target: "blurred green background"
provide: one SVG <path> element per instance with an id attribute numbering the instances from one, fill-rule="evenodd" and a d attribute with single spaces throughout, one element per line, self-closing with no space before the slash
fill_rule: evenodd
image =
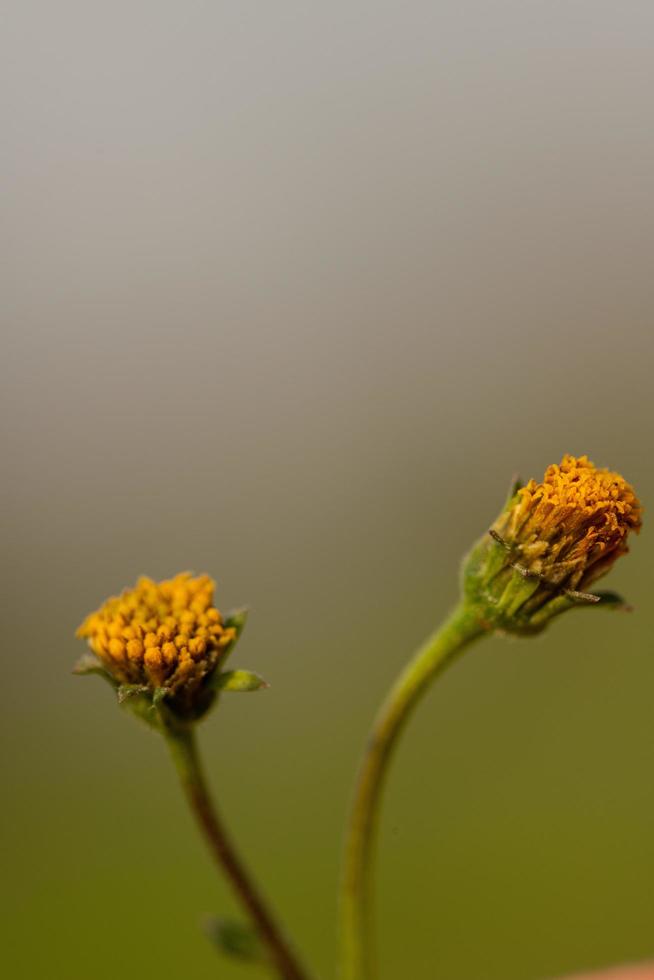
<path id="1" fill-rule="evenodd" d="M 184 806 L 162 743 L 118 710 L 104 684 L 69 675 L 82 646 L 72 635 L 83 615 L 144 572 L 159 578 L 187 568 L 216 576 L 220 608 L 249 603 L 252 617 L 233 663 L 263 672 L 273 687 L 259 696 L 226 698 L 200 731 L 211 779 L 230 825 L 302 949 L 324 979 L 332 975 L 340 839 L 355 763 L 375 706 L 408 654 L 456 599 L 459 558 L 496 515 L 513 472 L 535 477 L 568 450 L 624 472 L 647 504 L 654 499 L 652 429 L 654 188 L 653 7 L 637 2 L 276 2 L 10 2 L 3 25 L 3 372 L 4 557 L 2 961 L 13 978 L 246 978 L 249 970 L 219 959 L 199 931 L 203 914 L 234 911 L 231 897 L 212 869 Z M 381 980 L 543 980 L 564 971 L 654 954 L 654 663 L 650 527 L 645 532 L 609 579 L 637 608 L 631 617 L 579 611 L 531 642 L 488 641 L 455 666 L 422 704 L 400 747 L 386 796 L 379 875 Z"/>

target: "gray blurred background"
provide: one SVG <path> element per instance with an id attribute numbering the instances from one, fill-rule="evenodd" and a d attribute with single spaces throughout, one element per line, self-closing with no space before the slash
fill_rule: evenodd
<path id="1" fill-rule="evenodd" d="M 220 960 L 200 933 L 202 915 L 235 910 L 230 895 L 205 858 L 160 742 L 121 713 L 100 681 L 69 676 L 82 645 L 72 635 L 83 615 L 144 572 L 159 578 L 188 567 L 217 577 L 219 607 L 248 603 L 252 617 L 233 663 L 263 672 L 273 686 L 258 696 L 226 699 L 200 732 L 211 778 L 229 821 L 303 951 L 323 978 L 331 977 L 340 837 L 355 765 L 375 705 L 410 652 L 456 599 L 459 557 L 495 517 L 513 472 L 535 477 L 568 450 L 622 471 L 647 503 L 654 498 L 651 450 L 654 282 L 653 4 L 596 0 L 388 2 L 14 2 L 2 14 L 2 410 L 4 478 L 3 832 L 2 961 L 12 978 L 247 978 L 249 970 Z M 654 659 L 648 523 L 609 581 L 637 606 L 632 617 L 580 611 L 532 642 L 492 640 L 459 663 L 421 705 L 395 761 L 384 813 L 378 915 L 383 980 L 531 980 L 654 952 Z"/>

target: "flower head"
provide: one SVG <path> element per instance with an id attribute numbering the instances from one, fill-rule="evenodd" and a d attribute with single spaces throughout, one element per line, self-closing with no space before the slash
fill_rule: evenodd
<path id="1" fill-rule="evenodd" d="M 465 568 L 465 583 L 467 596 L 480 605 L 490 626 L 517 632 L 533 632 L 541 629 L 551 617 L 579 602 L 594 602 L 602 598 L 583 591 L 608 571 L 620 555 L 626 553 L 629 532 L 641 529 L 642 509 L 632 487 L 619 474 L 597 467 L 585 456 L 577 458 L 566 454 L 561 463 L 549 466 L 541 483 L 531 480 L 526 486 L 517 488 L 486 537 L 474 548 Z"/>
<path id="2" fill-rule="evenodd" d="M 98 659 L 100 668 L 122 692 L 164 699 L 174 712 L 182 716 L 203 713 L 215 694 L 210 681 L 238 636 L 239 622 L 225 620 L 213 603 L 214 582 L 207 574 L 195 578 L 189 573 L 181 573 L 170 579 L 158 582 L 146 577 L 140 578 L 135 587 L 107 600 L 84 620 L 76 634 L 88 640 L 91 649 Z"/>

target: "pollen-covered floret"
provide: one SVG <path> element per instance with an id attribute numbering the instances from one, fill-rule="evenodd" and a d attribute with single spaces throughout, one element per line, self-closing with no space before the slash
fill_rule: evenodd
<path id="1" fill-rule="evenodd" d="M 108 672 L 121 684 L 142 684 L 152 689 L 165 688 L 173 695 L 180 691 L 187 698 L 201 685 L 204 678 L 214 671 L 224 651 L 235 639 L 235 628 L 225 626 L 221 614 L 213 604 L 214 581 L 207 575 L 195 577 L 186 571 L 160 583 L 146 577 L 140 578 L 135 587 L 107 600 L 98 610 L 90 614 L 78 629 L 77 635 L 87 639 L 91 648 Z"/>
<path id="2" fill-rule="evenodd" d="M 541 575 L 550 583 L 572 589 L 585 588 L 606 572 L 616 559 L 628 550 L 627 537 L 630 531 L 638 531 L 641 525 L 642 509 L 632 487 L 617 473 L 598 468 L 585 456 L 577 458 L 566 454 L 560 464 L 549 465 L 542 483 L 532 480 L 518 492 L 513 504 L 502 514 L 493 528 L 515 551 L 518 561 L 530 572 Z"/>

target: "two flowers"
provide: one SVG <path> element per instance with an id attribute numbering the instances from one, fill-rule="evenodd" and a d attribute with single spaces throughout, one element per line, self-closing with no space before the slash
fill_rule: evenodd
<path id="1" fill-rule="evenodd" d="M 586 457 L 565 456 L 560 464 L 549 466 L 542 481 L 514 486 L 501 514 L 464 561 L 460 604 L 448 620 L 418 650 L 380 708 L 360 768 L 347 835 L 341 891 L 342 980 L 370 980 L 374 975 L 371 932 L 371 869 L 382 784 L 396 740 L 410 712 L 433 678 L 472 642 L 491 632 L 529 635 L 540 632 L 556 616 L 579 605 L 625 607 L 615 593 L 589 591 L 627 549 L 629 533 L 641 529 L 642 509 L 633 489 L 620 475 L 594 466 Z M 194 741 L 194 723 L 208 712 L 222 690 L 256 690 L 266 683 L 250 671 L 225 671 L 225 664 L 245 621 L 242 611 L 224 618 L 213 604 L 213 583 L 206 575 L 195 578 L 186 573 L 160 583 L 141 578 L 135 588 L 107 601 L 84 621 L 77 634 L 88 640 L 92 653 L 80 662 L 78 673 L 98 672 L 117 690 L 119 701 L 162 732 L 168 740 L 190 802 L 217 860 L 222 864 L 249 913 L 261 945 L 261 954 L 284 980 L 298 980 L 307 976 L 222 829 L 204 783 Z"/>

